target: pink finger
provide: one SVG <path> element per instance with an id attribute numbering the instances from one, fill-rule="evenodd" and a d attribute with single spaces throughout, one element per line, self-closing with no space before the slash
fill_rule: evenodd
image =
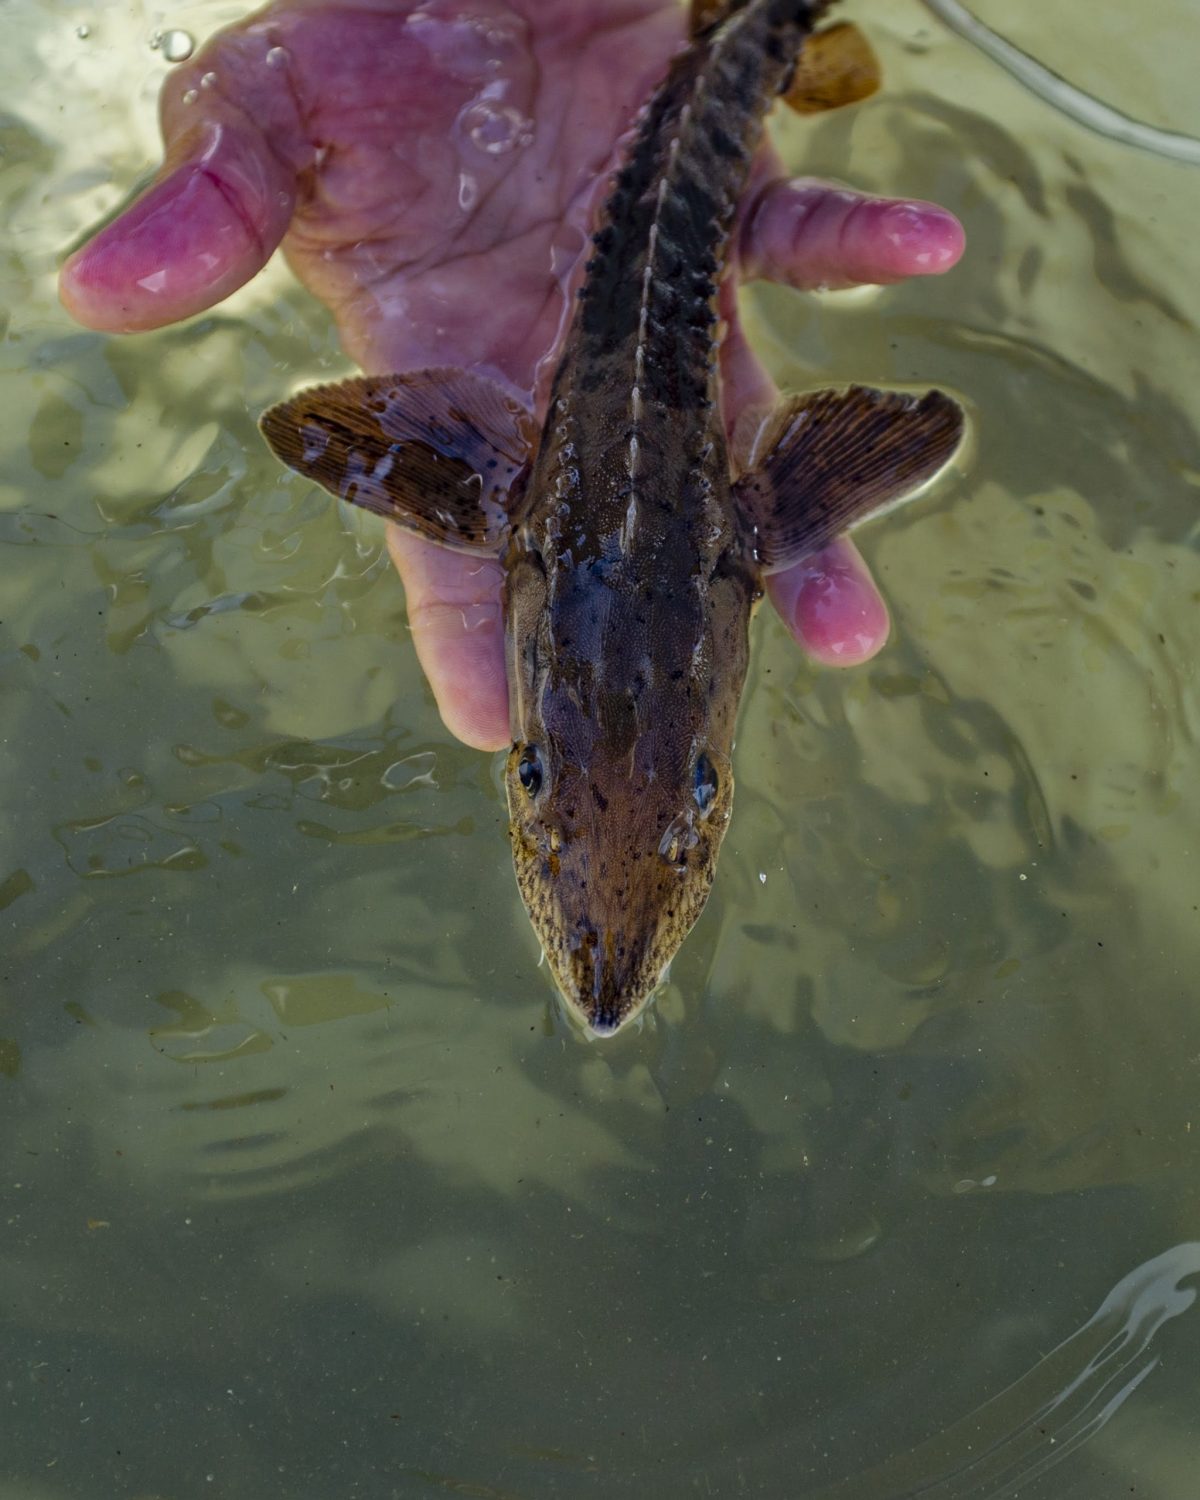
<path id="1" fill-rule="evenodd" d="M 298 178 L 312 165 L 313 153 L 286 68 L 271 63 L 286 51 L 273 45 L 274 28 L 252 25 L 219 34 L 189 65 L 172 73 L 164 87 L 159 113 L 166 150 L 165 164 L 151 187 L 65 262 L 60 275 L 60 297 L 79 321 L 105 331 L 137 331 L 161 326 L 211 307 L 250 279 L 266 262 L 286 232 L 295 206 Z"/>
<path id="2" fill-rule="evenodd" d="M 912 276 L 938 274 L 951 268 L 961 257 L 966 242 L 961 224 L 950 212 L 928 202 L 873 197 L 809 179 L 776 178 L 759 191 L 744 216 L 738 244 L 742 277 L 761 277 L 805 289 L 888 283 Z"/>
<path id="3" fill-rule="evenodd" d="M 744 464 L 759 424 L 774 406 L 779 397 L 779 388 L 748 340 L 738 313 L 736 287 L 733 277 L 725 277 L 719 286 L 718 309 L 726 330 L 719 351 L 722 386 L 722 410 L 728 435 L 732 444 L 731 457 L 738 468 Z"/>
<path id="4" fill-rule="evenodd" d="M 844 537 L 787 570 L 766 577 L 767 594 L 797 641 L 818 661 L 826 665 L 854 666 L 874 657 L 887 641 L 890 625 L 887 610 L 858 551 L 850 540 Z"/>
<path id="5" fill-rule="evenodd" d="M 798 643 L 825 665 L 855 665 L 873 656 L 888 640 L 889 622 L 886 606 L 853 543 L 844 537 L 791 569 L 766 577 L 766 592 Z M 726 424 L 731 438 L 731 454 L 738 469 L 747 463 L 762 424 L 778 399 L 778 389 L 747 341 L 738 318 L 731 282 L 727 280 L 720 291 L 720 312 L 728 321 L 728 333 L 721 350 Z"/>
<path id="6" fill-rule="evenodd" d="M 393 525 L 388 532 L 389 550 L 404 584 L 408 617 L 418 658 L 434 693 L 442 718 L 450 732 L 469 745 L 482 750 L 499 750 L 510 743 L 501 593 L 502 572 L 498 562 L 456 554 L 415 537 Z"/>
<path id="7" fill-rule="evenodd" d="M 125 333 L 156 328 L 209 308 L 246 282 L 263 266 L 287 230 L 295 200 L 295 177 L 268 149 L 253 127 L 209 118 L 190 132 L 173 152 L 162 175 L 139 199 L 66 261 L 60 273 L 59 295 L 70 313 L 87 327 Z"/>

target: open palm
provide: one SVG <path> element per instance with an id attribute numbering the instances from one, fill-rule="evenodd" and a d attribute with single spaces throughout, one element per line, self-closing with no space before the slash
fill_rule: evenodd
<path id="1" fill-rule="evenodd" d="M 283 0 L 215 38 L 167 83 L 161 103 L 167 162 L 153 187 L 66 263 L 60 288 L 68 309 L 89 326 L 127 333 L 157 327 L 210 307 L 254 275 L 279 245 L 302 283 L 332 310 L 345 351 L 369 373 L 451 364 L 482 370 L 540 408 L 570 309 L 569 282 L 586 249 L 591 223 L 622 137 L 684 37 L 684 11 L 672 0 Z M 786 181 L 765 152 L 743 207 L 737 243 L 737 270 L 797 285 L 848 285 L 945 270 L 961 253 L 962 233 L 953 217 L 932 205 L 871 199 L 809 181 Z M 471 744 L 494 749 L 509 739 L 498 565 L 441 550 L 393 527 L 388 542 L 405 582 L 414 641 L 449 728 Z M 887 613 L 850 543 L 842 541 L 769 581 L 772 598 L 799 642 L 825 661 L 861 662 L 887 638 Z M 770 397 L 770 383 L 740 337 L 735 318 L 722 352 L 726 419 Z"/>

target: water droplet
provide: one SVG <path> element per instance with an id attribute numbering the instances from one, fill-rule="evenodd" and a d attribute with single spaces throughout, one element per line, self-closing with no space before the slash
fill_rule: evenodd
<path id="1" fill-rule="evenodd" d="M 187 31 L 180 29 L 171 29 L 160 35 L 161 50 L 167 61 L 174 63 L 185 61 L 191 56 L 195 45 L 194 38 Z"/>
<path id="2" fill-rule="evenodd" d="M 276 45 L 271 47 L 267 52 L 265 58 L 267 65 L 273 68 L 282 68 L 286 66 L 289 60 L 289 54 L 284 47 Z"/>
<path id="3" fill-rule="evenodd" d="M 91 33 L 91 29 L 88 24 L 83 23 L 75 27 L 75 35 L 80 39 L 87 39 Z"/>
<path id="4" fill-rule="evenodd" d="M 201 88 L 210 89 L 217 83 L 217 74 L 213 71 L 207 71 L 201 77 L 200 82 Z"/>
<path id="5" fill-rule="evenodd" d="M 478 197 L 478 185 L 474 177 L 466 173 L 459 173 L 458 202 L 461 209 L 465 212 L 469 212 L 474 206 Z"/>
<path id="6" fill-rule="evenodd" d="M 163 35 L 162 31 L 157 29 L 150 34 L 149 41 L 149 46 L 151 50 L 158 50 L 162 47 Z"/>
<path id="7" fill-rule="evenodd" d="M 496 104 L 487 100 L 478 100 L 464 111 L 461 122 L 470 140 L 478 149 L 492 155 L 499 155 L 528 145 L 533 139 L 534 131 L 532 122 L 513 106 Z"/>
<path id="8" fill-rule="evenodd" d="M 186 91 L 182 96 L 182 103 L 185 105 L 190 105 L 195 103 L 199 96 L 198 91 L 193 88 Z"/>

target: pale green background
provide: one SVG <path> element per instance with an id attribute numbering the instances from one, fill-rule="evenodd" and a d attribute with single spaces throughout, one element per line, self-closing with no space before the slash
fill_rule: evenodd
<path id="1" fill-rule="evenodd" d="M 896 618 L 893 642 L 872 666 L 841 676 L 808 667 L 765 613 L 738 744 L 739 801 L 712 903 L 643 1029 L 590 1046 L 561 1017 L 511 877 L 494 765 L 448 741 L 419 678 L 377 525 L 353 521 L 270 460 L 254 430 L 257 412 L 299 384 L 344 369 L 325 319 L 276 268 L 218 311 L 163 334 L 118 341 L 74 329 L 54 301 L 54 267 L 66 247 L 138 181 L 156 152 L 153 101 L 167 65 L 146 39 L 164 24 L 209 34 L 238 4 L 76 6 L 19 0 L 5 7 L 0 175 L 5 333 L 0 451 L 0 1349 L 0 1496 L 5 1500 L 649 1497 L 762 1495 L 777 1500 L 1195 1500 L 1200 1470 L 1200 1202 L 1198 524 L 1197 171 L 1088 136 L 944 29 L 916 0 L 852 5 L 884 55 L 886 92 L 852 113 L 779 128 L 795 167 L 945 202 L 965 219 L 971 250 L 946 280 L 839 298 L 754 291 L 751 330 L 783 382 L 948 383 L 971 407 L 972 442 L 930 496 L 862 535 Z M 1200 135 L 1195 5 L 977 0 L 978 14 L 1086 89 L 1151 122 Z"/>

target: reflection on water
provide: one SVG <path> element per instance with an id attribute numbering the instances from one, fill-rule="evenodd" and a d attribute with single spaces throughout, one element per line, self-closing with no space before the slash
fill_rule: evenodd
<path id="1" fill-rule="evenodd" d="M 1170 131 L 1133 119 L 1115 107 L 1077 87 L 990 28 L 958 0 L 925 0 L 926 5 L 947 25 L 972 42 L 1043 99 L 1080 124 L 1113 140 L 1193 165 L 1200 165 L 1200 138 Z"/>
<path id="2" fill-rule="evenodd" d="M 1200 1242 L 1185 1242 L 1156 1257 L 1121 1280 L 1088 1322 L 1044 1357 L 1027 1374 L 933 1440 L 846 1485 L 821 1492 L 820 1500 L 870 1493 L 878 1495 L 990 1500 L 1016 1493 L 1062 1463 L 1098 1433 L 1157 1366 L 1163 1356 L 1154 1340 L 1167 1323 L 1193 1307 L 1197 1290 L 1183 1284 L 1200 1274 Z"/>
<path id="3" fill-rule="evenodd" d="M 276 269 L 225 307 L 177 330 L 122 343 L 72 329 L 53 301 L 55 257 L 138 180 L 153 152 L 153 97 L 167 64 L 154 32 L 206 33 L 241 9 L 226 3 L 129 12 L 27 0 L 10 24 L 3 148 L 6 421 L 0 482 L 0 763 L 8 793 L 0 835 L 0 1133 L 7 1372 L 0 1496 L 505 1496 L 783 1495 L 826 1500 L 1095 1500 L 1128 1493 L 1192 1500 L 1196 1454 L 1197 1070 L 1197 607 L 1200 480 L 1191 258 L 1195 171 L 1087 134 L 946 30 L 919 4 L 849 6 L 880 45 L 889 88 L 852 114 L 779 127 L 798 168 L 944 200 L 967 220 L 971 254 L 947 281 L 843 298 L 754 289 L 750 328 L 784 382 L 948 383 L 974 411 L 973 445 L 931 497 L 864 536 L 897 622 L 893 644 L 870 667 L 840 676 L 805 665 L 765 616 L 739 742 L 739 805 L 713 901 L 642 1030 L 590 1047 L 560 1018 L 512 881 L 493 766 L 447 740 L 417 674 L 377 528 L 354 525 L 267 458 L 253 420 L 289 387 L 343 368 L 324 320 Z M 1154 0 L 1159 24 L 1067 8 L 977 4 L 979 18 L 1126 115 L 1199 134 L 1178 0 Z"/>

